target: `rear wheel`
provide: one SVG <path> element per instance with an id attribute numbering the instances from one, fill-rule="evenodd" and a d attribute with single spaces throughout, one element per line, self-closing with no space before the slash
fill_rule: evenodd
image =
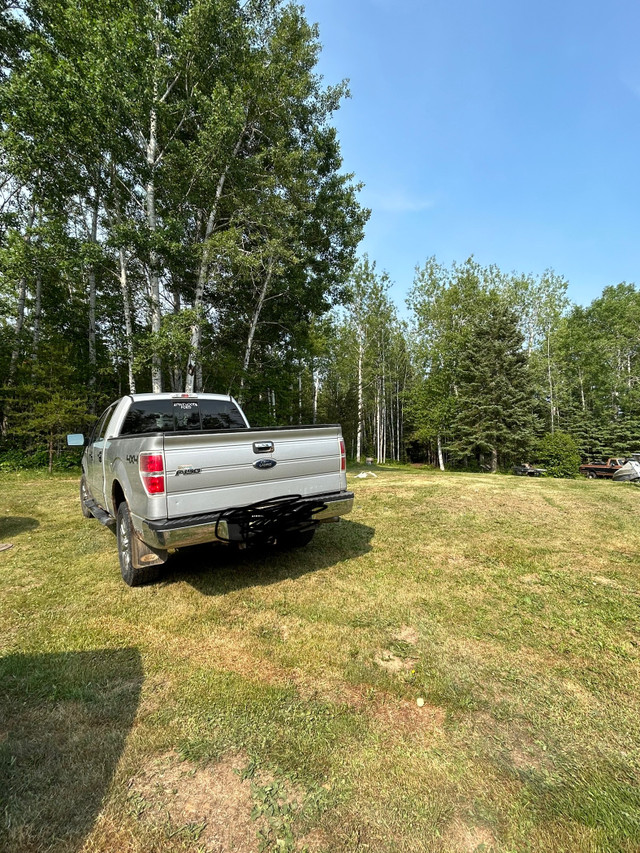
<path id="1" fill-rule="evenodd" d="M 84 518 L 91 518 L 93 517 L 87 505 L 90 499 L 90 497 L 84 474 L 83 473 L 80 483 L 80 497 L 81 511 Z"/>
<path id="2" fill-rule="evenodd" d="M 150 565 L 143 568 L 136 568 L 133 563 L 138 561 L 138 545 L 139 541 L 135 532 L 126 500 L 122 501 L 118 507 L 117 518 L 117 538 L 119 558 L 122 577 L 126 584 L 130 586 L 136 586 L 151 582 L 159 576 L 159 565 Z"/>
<path id="3" fill-rule="evenodd" d="M 587 478 L 591 479 L 595 479 L 597 478 L 597 474 L 593 471 L 589 471 L 587 474 Z"/>

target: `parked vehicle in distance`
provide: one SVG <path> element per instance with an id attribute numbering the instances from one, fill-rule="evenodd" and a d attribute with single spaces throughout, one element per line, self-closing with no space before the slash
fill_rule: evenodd
<path id="1" fill-rule="evenodd" d="M 527 463 L 514 466 L 512 470 L 514 475 L 519 476 L 524 476 L 539 477 L 546 473 L 546 469 L 534 467 Z"/>
<path id="2" fill-rule="evenodd" d="M 592 479 L 599 478 L 607 478 L 611 479 L 616 472 L 625 464 L 626 459 L 622 457 L 613 457 L 603 461 L 596 461 L 579 466 L 579 472 L 587 477 Z"/>
<path id="3" fill-rule="evenodd" d="M 111 404 L 99 418 L 83 452 L 80 497 L 83 515 L 115 526 L 122 577 L 131 587 L 154 580 L 170 549 L 214 541 L 244 547 L 248 545 L 297 547 L 309 544 L 319 523 L 335 521 L 352 510 L 353 494 L 346 489 L 346 455 L 340 425 L 322 425 L 252 428 L 233 397 L 213 394 L 137 394 L 124 397 Z M 67 436 L 69 445 L 85 444 L 84 435 Z"/>

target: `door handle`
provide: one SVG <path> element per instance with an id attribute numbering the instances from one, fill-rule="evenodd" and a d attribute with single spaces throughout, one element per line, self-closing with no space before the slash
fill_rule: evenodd
<path id="1" fill-rule="evenodd" d="M 102 452 L 101 450 L 98 454 L 98 463 L 102 463 Z"/>

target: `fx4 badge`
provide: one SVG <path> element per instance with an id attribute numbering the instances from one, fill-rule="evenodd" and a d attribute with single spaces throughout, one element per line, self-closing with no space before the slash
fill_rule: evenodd
<path id="1" fill-rule="evenodd" d="M 253 463 L 253 467 L 257 469 L 269 469 L 275 467 L 277 463 L 275 459 L 261 459 Z"/>
<path id="2" fill-rule="evenodd" d="M 197 474 L 201 473 L 202 468 L 197 468 L 190 466 L 179 466 L 176 471 L 175 476 L 186 475 L 190 475 Z"/>

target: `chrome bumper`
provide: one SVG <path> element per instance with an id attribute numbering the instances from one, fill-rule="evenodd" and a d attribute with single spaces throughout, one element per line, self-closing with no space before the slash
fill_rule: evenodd
<path id="1" fill-rule="evenodd" d="M 226 521 L 222 520 L 218 522 L 219 512 L 202 516 L 200 523 L 197 516 L 188 518 L 180 518 L 160 522 L 148 521 L 132 514 L 132 520 L 138 536 L 150 547 L 158 549 L 176 548 L 218 541 L 228 540 L 228 530 Z M 320 523 L 332 522 L 349 513 L 353 507 L 354 496 L 350 491 L 326 495 L 313 495 L 308 500 L 315 503 L 321 502 L 326 504 L 326 508 L 312 516 L 314 520 Z M 219 536 L 215 535 L 218 527 Z"/>

